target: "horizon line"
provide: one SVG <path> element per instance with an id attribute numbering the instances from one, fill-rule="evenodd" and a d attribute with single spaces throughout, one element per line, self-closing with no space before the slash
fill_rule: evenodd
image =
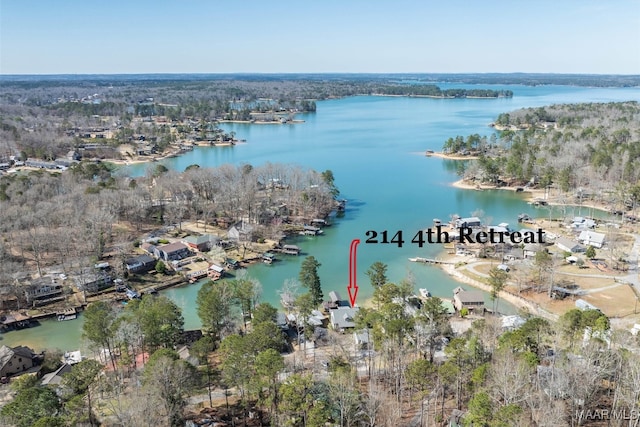
<path id="1" fill-rule="evenodd" d="M 567 72 L 528 72 L 524 71 L 504 72 L 261 72 L 257 71 L 253 72 L 248 72 L 245 71 L 241 72 L 119 72 L 67 73 L 4 73 L 0 72 L 0 77 L 29 76 L 117 76 L 156 75 L 534 75 L 543 76 L 547 75 L 562 76 L 613 76 L 640 77 L 640 73 L 636 74 L 615 73 Z"/>

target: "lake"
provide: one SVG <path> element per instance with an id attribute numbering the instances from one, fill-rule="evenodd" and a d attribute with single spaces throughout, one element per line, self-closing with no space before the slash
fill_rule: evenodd
<path id="1" fill-rule="evenodd" d="M 486 222 L 516 224 L 518 213 L 547 216 L 547 210 L 537 211 L 523 201 L 522 195 L 508 191 L 471 191 L 452 188 L 451 183 L 456 180 L 456 162 L 423 155 L 427 149 L 440 150 L 446 138 L 475 133 L 489 136 L 493 131 L 488 125 L 501 113 L 524 107 L 535 107 L 558 103 L 640 100 L 640 88 L 593 88 L 558 86 L 458 85 L 441 84 L 441 88 L 460 87 L 477 87 L 513 90 L 514 98 L 486 99 L 440 99 L 362 96 L 317 102 L 317 112 L 297 115 L 306 122 L 295 124 L 222 124 L 222 129 L 236 132 L 236 137 L 247 141 L 231 147 L 199 147 L 181 156 L 161 161 L 169 168 L 181 171 L 191 164 L 214 167 L 225 163 L 240 164 L 291 163 L 321 171 L 332 169 L 342 198 L 348 199 L 344 216 L 333 220 L 322 236 L 296 238 L 293 242 L 322 263 L 319 272 L 325 296 L 332 290 L 338 290 L 345 299 L 347 295 L 349 246 L 354 238 L 363 241 L 358 248 L 358 301 L 371 296 L 372 290 L 365 272 L 374 261 L 381 261 L 388 265 L 388 279 L 394 283 L 411 276 L 417 288 L 428 288 L 435 296 L 452 297 L 452 290 L 459 284 L 436 267 L 408 262 L 409 257 L 436 257 L 442 246 L 426 244 L 422 249 L 410 242 L 417 231 L 432 226 L 432 218 L 448 220 L 452 214 L 469 216 L 480 211 Z M 3 343 L 8 345 L 25 344 L 39 349 L 50 347 L 72 350 L 83 345 L 80 341 L 81 316 L 77 321 L 66 322 L 46 321 L 40 327 L 3 334 Z M 280 257 L 281 263 L 251 266 L 248 273 L 262 282 L 263 299 L 279 307 L 278 292 L 285 280 L 297 277 L 303 257 Z M 201 283 L 164 291 L 183 308 L 186 329 L 199 328 L 195 307 L 195 298 Z M 406 243 L 402 247 L 392 244 L 365 244 L 366 234 L 368 230 L 395 232 L 402 231 Z M 149 166 L 141 164 L 124 167 L 119 173 L 135 176 L 143 175 Z M 516 309 L 503 301 L 499 303 L 501 311 L 511 313 Z"/>

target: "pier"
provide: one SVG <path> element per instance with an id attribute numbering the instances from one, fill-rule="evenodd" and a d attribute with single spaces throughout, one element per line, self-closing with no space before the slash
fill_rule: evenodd
<path id="1" fill-rule="evenodd" d="M 454 262 L 450 261 L 446 261 L 438 259 L 427 258 L 419 257 L 412 257 L 414 258 L 409 258 L 409 261 L 414 262 L 418 262 L 430 264 L 455 264 Z"/>

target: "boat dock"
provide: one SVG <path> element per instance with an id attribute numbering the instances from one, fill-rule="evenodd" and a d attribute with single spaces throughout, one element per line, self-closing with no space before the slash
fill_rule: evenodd
<path id="1" fill-rule="evenodd" d="M 437 259 L 418 257 L 412 257 L 414 258 L 409 258 L 409 261 L 414 262 L 418 262 L 430 264 L 455 264 L 455 263 L 451 261 L 446 261 Z"/>
<path id="2" fill-rule="evenodd" d="M 58 321 L 60 321 L 75 320 L 77 317 L 77 313 L 75 308 L 69 308 L 62 311 L 57 312 L 56 315 Z"/>

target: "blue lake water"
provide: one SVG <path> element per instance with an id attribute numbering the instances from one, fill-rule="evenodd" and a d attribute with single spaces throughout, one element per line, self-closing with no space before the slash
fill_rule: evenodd
<path id="1" fill-rule="evenodd" d="M 457 179 L 455 162 L 423 155 L 426 149 L 439 150 L 446 138 L 474 133 L 489 135 L 494 131 L 487 126 L 501 113 L 524 107 L 535 107 L 559 103 L 640 100 L 640 88 L 588 88 L 557 86 L 524 87 L 495 85 L 496 89 L 512 89 L 515 97 L 508 99 L 473 99 L 447 100 L 423 98 L 379 97 L 363 96 L 317 102 L 317 112 L 296 116 L 305 123 L 280 125 L 223 124 L 223 128 L 247 142 L 230 147 L 200 147 L 179 157 L 161 161 L 169 168 L 181 171 L 191 164 L 214 167 L 225 163 L 240 164 L 291 163 L 321 171 L 332 169 L 342 197 L 348 200 L 344 217 L 335 219 L 322 236 L 297 238 L 295 242 L 305 253 L 316 257 L 321 264 L 319 271 L 325 295 L 336 289 L 346 298 L 349 247 L 352 240 L 358 238 L 362 241 L 358 249 L 358 269 L 359 301 L 373 294 L 364 271 L 376 260 L 388 264 L 388 279 L 397 282 L 410 275 L 415 279 L 416 288 L 427 287 L 435 296 L 450 297 L 458 284 L 437 268 L 407 261 L 412 256 L 434 257 L 443 249 L 438 245 L 417 246 L 410 241 L 418 230 L 431 226 L 433 217 L 448 220 L 451 214 L 470 215 L 475 211 L 483 210 L 485 221 L 494 223 L 507 222 L 516 225 L 518 213 L 548 215 L 546 210 L 537 212 L 524 202 L 519 194 L 506 191 L 470 191 L 455 189 L 450 184 Z M 80 322 L 52 322 L 36 328 L 3 334 L 3 343 L 32 345 L 37 348 L 58 347 L 66 350 L 80 347 Z M 249 269 L 250 275 L 260 280 L 263 288 L 263 299 L 279 307 L 278 291 L 286 279 L 297 277 L 302 257 L 281 258 L 285 260 L 271 265 L 256 265 Z M 186 328 L 199 328 L 195 307 L 195 299 L 200 283 L 166 291 L 183 309 Z M 367 230 L 395 232 L 402 229 L 405 241 L 402 248 L 389 244 L 365 244 Z M 144 175 L 149 165 L 131 165 L 119 172 L 134 176 Z M 501 311 L 514 312 L 515 308 L 501 301 Z M 442 84 L 442 88 L 474 86 Z"/>

